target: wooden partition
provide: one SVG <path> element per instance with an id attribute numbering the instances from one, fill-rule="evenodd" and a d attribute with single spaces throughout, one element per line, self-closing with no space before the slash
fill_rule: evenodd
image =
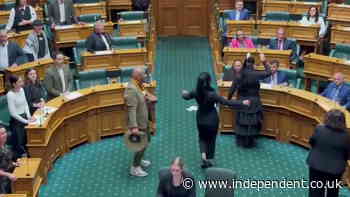
<path id="1" fill-rule="evenodd" d="M 272 88 L 267 86 L 263 86 L 260 92 L 263 106 L 264 119 L 262 133 L 260 134 L 272 137 L 279 141 L 295 143 L 305 147 L 309 147 L 309 139 L 313 134 L 315 126 L 323 121 L 323 118 L 326 112 L 334 108 L 342 110 L 346 116 L 346 122 L 347 128 L 350 128 L 350 114 L 347 110 L 336 103 L 326 98 L 307 91 L 287 87 L 277 86 Z M 223 132 L 232 132 L 234 127 L 234 114 L 230 108 L 225 106 L 220 106 L 220 130 Z M 231 82 L 222 82 L 218 82 L 219 91 L 222 96 L 227 96 Z M 349 171 L 344 174 L 344 178 L 348 184 L 350 180 Z"/>
<path id="2" fill-rule="evenodd" d="M 82 40 L 86 40 L 93 32 L 94 30 L 93 24 L 81 24 L 83 25 L 76 24 L 72 24 L 74 25 L 56 26 L 55 30 L 54 30 L 56 34 L 55 37 L 55 42 L 58 48 L 59 47 L 70 47 L 75 45 L 76 41 Z M 114 31 L 112 22 L 109 22 L 105 24 L 105 30 L 106 32 L 111 33 Z"/>
<path id="3" fill-rule="evenodd" d="M 268 0 L 264 0 L 262 4 L 262 16 L 266 16 L 267 11 L 268 12 L 279 11 L 289 12 L 290 14 L 301 15 L 307 13 L 308 9 L 312 6 L 314 6 L 318 8 L 319 11 L 321 7 L 322 2 L 308 2 L 288 1 Z"/>
<path id="4" fill-rule="evenodd" d="M 0 11 L 0 24 L 7 24 L 8 22 L 8 21 L 10 14 L 11 11 Z M 42 20 L 44 19 L 43 14 L 43 9 L 41 7 L 37 7 L 36 6 L 35 11 L 37 15 L 37 18 Z"/>
<path id="5" fill-rule="evenodd" d="M 120 35 L 123 36 L 134 36 L 138 37 L 145 38 L 147 33 L 147 20 L 136 20 L 134 21 L 119 21 L 118 23 L 120 31 Z"/>
<path id="6" fill-rule="evenodd" d="M 267 60 L 271 61 L 272 60 L 278 60 L 281 68 L 285 68 L 289 69 L 291 66 L 291 64 L 289 64 L 289 58 L 292 52 L 291 50 L 280 50 L 262 49 L 264 48 L 258 49 L 253 49 L 237 48 L 233 48 L 225 47 L 223 50 L 224 56 L 223 63 L 227 65 L 232 65 L 234 60 L 241 60 L 242 62 L 245 60 L 247 53 L 250 53 L 255 59 L 258 66 L 258 69 L 263 69 L 263 67 L 261 64 L 259 57 L 259 53 L 264 53 Z M 218 68 L 218 70 L 222 71 L 222 68 Z"/>
<path id="7" fill-rule="evenodd" d="M 333 22 L 331 23 L 333 24 L 343 24 L 350 25 L 350 5 L 342 4 L 337 4 L 333 3 L 328 5 L 328 15 L 327 19 Z"/>
<path id="8" fill-rule="evenodd" d="M 331 37 L 330 42 L 333 46 L 334 45 L 338 43 L 346 44 L 350 44 L 350 38 L 349 40 L 350 31 L 350 27 L 348 27 L 340 25 L 336 25 L 332 27 L 331 32 Z"/>
<path id="9" fill-rule="evenodd" d="M 121 50 L 101 51 L 96 53 L 84 52 L 82 54 L 83 66 L 83 70 L 96 69 L 100 69 L 102 68 L 111 70 L 118 69 L 121 67 L 127 66 L 144 65 L 148 63 L 147 49 L 145 48 L 141 48 L 137 49 L 125 49 Z"/>
<path id="10" fill-rule="evenodd" d="M 100 2 L 94 3 L 85 3 L 83 4 L 79 3 L 74 4 L 74 7 L 76 16 L 78 16 L 88 14 L 100 14 L 103 19 L 107 19 L 106 6 L 106 2 L 104 1 Z"/>
<path id="11" fill-rule="evenodd" d="M 227 35 L 228 37 L 232 37 L 235 36 L 236 32 L 239 30 L 243 30 L 243 32 L 247 35 L 254 35 L 255 33 L 255 27 L 256 23 L 255 20 L 227 20 Z"/>
<path id="12" fill-rule="evenodd" d="M 107 6 L 108 18 L 110 22 L 111 20 L 111 11 L 114 10 L 132 10 L 132 0 L 107 0 Z"/>
<path id="13" fill-rule="evenodd" d="M 101 137 L 119 134 L 123 134 L 127 129 L 127 113 L 124 101 L 124 94 L 125 84 L 115 83 L 111 84 L 84 89 L 78 91 L 81 96 L 72 100 L 69 100 L 62 96 L 56 98 L 48 102 L 46 105 L 58 109 L 48 115 L 42 111 L 36 111 L 34 115 L 38 120 L 37 124 L 27 126 L 27 136 L 28 142 L 27 147 L 32 158 L 41 158 L 40 173 L 45 181 L 48 172 L 57 158 L 62 156 L 71 149 L 77 145 L 87 142 L 95 142 L 101 139 Z M 154 94 L 156 85 L 155 81 L 150 84 L 146 87 Z"/>
<path id="14" fill-rule="evenodd" d="M 342 72 L 344 74 L 346 81 L 350 81 L 350 62 L 343 59 L 321 55 L 313 53 L 304 56 L 304 71 L 306 82 L 306 86 L 307 90 L 310 90 L 311 86 L 311 79 L 322 81 L 327 81 L 332 78 L 334 74 L 338 72 Z"/>
<path id="15" fill-rule="evenodd" d="M 33 30 L 26 30 L 28 31 L 24 31 L 17 33 L 13 32 L 9 32 L 8 35 L 8 39 L 17 43 L 18 45 L 19 43 L 19 46 L 23 48 L 25 44 L 25 42 L 28 36 L 32 31 Z"/>

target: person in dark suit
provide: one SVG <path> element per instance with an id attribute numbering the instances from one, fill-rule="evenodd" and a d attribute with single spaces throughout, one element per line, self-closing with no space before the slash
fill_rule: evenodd
<path id="1" fill-rule="evenodd" d="M 196 190 L 193 176 L 188 172 L 184 170 L 184 164 L 181 158 L 177 157 L 171 164 L 170 169 L 161 169 L 159 172 L 159 183 L 157 193 L 157 197 L 196 197 Z M 193 186 L 189 188 L 185 188 L 184 186 L 190 186 L 183 182 L 185 180 L 192 180 Z"/>
<path id="2" fill-rule="evenodd" d="M 229 20 L 249 20 L 249 11 L 246 9 L 244 9 L 244 4 L 242 0 L 237 0 L 235 4 L 235 10 L 233 10 L 233 11 L 229 13 Z"/>
<path id="3" fill-rule="evenodd" d="M 17 32 L 28 30 L 32 30 L 32 24 L 37 18 L 37 16 L 35 10 L 32 6 L 28 5 L 26 0 L 16 0 L 16 4 L 14 8 L 11 9 L 9 19 L 8 17 L 8 22 L 6 26 L 6 30 L 9 31 L 13 29 Z"/>
<path id="4" fill-rule="evenodd" d="M 47 93 L 45 88 L 43 84 L 41 83 L 39 78 L 38 78 L 36 70 L 32 68 L 31 68 L 26 71 L 25 76 L 26 77 L 24 89 L 25 94 L 27 102 L 28 102 L 30 113 L 33 114 L 38 109 L 43 107 L 47 96 Z"/>
<path id="5" fill-rule="evenodd" d="M 218 130 L 219 124 L 219 119 L 215 105 L 217 103 L 224 105 L 228 105 L 234 108 L 244 108 L 244 105 L 249 105 L 249 100 L 238 101 L 234 100 L 227 100 L 217 94 L 210 84 L 211 80 L 210 73 L 204 72 L 199 75 L 197 81 L 197 85 L 196 89 L 189 92 L 183 89 L 182 96 L 185 100 L 195 99 L 199 106 L 197 113 L 197 126 L 199 134 L 199 139 L 200 151 L 202 155 L 202 168 L 206 168 L 213 165 L 210 160 L 214 159 L 216 138 Z"/>
<path id="6" fill-rule="evenodd" d="M 233 81 L 234 79 L 235 74 L 236 72 L 240 72 L 240 71 L 242 68 L 242 62 L 239 60 L 235 60 L 233 64 L 230 69 L 224 71 L 223 78 L 222 80 L 225 81 Z"/>
<path id="7" fill-rule="evenodd" d="M 75 11 L 72 0 L 52 0 L 54 1 L 49 1 L 48 6 L 48 14 L 49 22 L 51 23 L 51 27 L 54 28 L 56 24 L 57 25 L 70 25 L 76 23 L 78 23 L 78 19 L 76 16 Z"/>
<path id="8" fill-rule="evenodd" d="M 263 83 L 267 83 L 273 85 L 281 85 L 288 86 L 288 78 L 286 74 L 278 70 L 279 66 L 279 62 L 277 60 L 273 60 L 270 62 L 271 68 L 271 72 L 272 72 L 271 76 L 268 77 L 263 80 Z"/>
<path id="9" fill-rule="evenodd" d="M 309 187 L 309 197 L 338 197 L 339 188 L 343 172 L 344 173 L 348 160 L 350 160 L 350 136 L 346 128 L 345 117 L 344 113 L 337 109 L 333 109 L 326 113 L 325 120 L 323 125 L 318 125 L 315 129 L 315 131 L 309 141 L 311 148 L 306 161 L 309 167 L 309 180 L 311 184 L 316 185 L 316 182 L 321 182 L 324 187 L 317 188 Z"/>
<path id="10" fill-rule="evenodd" d="M 112 40 L 110 35 L 104 31 L 104 25 L 102 22 L 98 22 L 95 24 L 94 31 L 87 39 L 86 42 L 87 51 L 92 52 L 99 51 L 108 50 L 112 49 Z"/>
<path id="11" fill-rule="evenodd" d="M 334 82 L 330 83 L 327 87 L 321 94 L 321 95 L 330 99 L 336 102 L 347 109 L 350 109 L 350 87 L 346 84 L 344 82 L 344 77 L 342 73 L 335 73 L 334 76 Z"/>
<path id="12" fill-rule="evenodd" d="M 73 88 L 73 76 L 70 70 L 69 71 L 69 66 L 64 63 L 64 56 L 62 53 L 58 53 L 55 58 L 54 63 L 54 65 L 47 69 L 44 80 L 44 84 L 46 88 L 48 96 L 48 100 L 50 100 L 61 95 L 63 95 L 69 93 Z"/>
<path id="13" fill-rule="evenodd" d="M 21 47 L 16 43 L 12 41 L 8 41 L 8 37 L 7 32 L 6 30 L 0 30 L 0 70 L 4 70 L 9 67 L 17 66 L 26 62 L 27 59 Z"/>
<path id="14" fill-rule="evenodd" d="M 269 49 L 280 50 L 292 50 L 291 60 L 295 62 L 296 64 L 298 57 L 297 52 L 297 48 L 295 43 L 290 40 L 289 41 L 286 37 L 284 28 L 279 28 L 276 33 L 277 33 L 276 38 L 274 38 L 270 39 L 269 48 Z"/>
<path id="15" fill-rule="evenodd" d="M 237 109 L 235 124 L 236 141 L 237 145 L 246 148 L 251 148 L 255 146 L 256 142 L 255 140 L 261 131 L 263 118 L 262 110 L 262 106 L 260 98 L 260 81 L 270 76 L 272 73 L 269 65 L 265 58 L 264 54 L 260 54 L 260 59 L 266 69 L 263 71 L 255 71 L 255 58 L 248 56 L 243 65 L 243 67 L 240 72 L 237 72 L 231 87 L 228 96 L 230 100 L 237 91 L 237 99 L 242 100 L 249 100 L 251 103 L 248 108 Z"/>

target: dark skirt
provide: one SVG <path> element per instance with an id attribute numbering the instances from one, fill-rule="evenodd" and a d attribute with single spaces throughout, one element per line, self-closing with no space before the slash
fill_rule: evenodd
<path id="1" fill-rule="evenodd" d="M 10 127 L 12 134 L 12 140 L 14 148 L 13 148 L 15 152 L 16 156 L 16 158 L 20 157 L 23 154 L 27 152 L 26 143 L 27 145 L 27 137 L 25 129 L 26 124 L 23 123 L 14 118 L 11 117 L 10 123 Z M 22 117 L 26 117 L 25 114 L 21 114 Z"/>

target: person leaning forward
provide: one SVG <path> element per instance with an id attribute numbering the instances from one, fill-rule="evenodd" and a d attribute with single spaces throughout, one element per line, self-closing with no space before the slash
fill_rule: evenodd
<path id="1" fill-rule="evenodd" d="M 136 68 L 133 72 L 131 81 L 129 82 L 125 91 L 124 96 L 127 108 L 128 114 L 128 127 L 132 133 L 136 134 L 137 133 L 142 132 L 147 135 L 148 143 L 150 142 L 149 119 L 149 114 L 147 104 L 147 102 L 156 100 L 155 96 L 146 91 L 145 86 L 144 88 L 143 83 L 145 76 L 144 70 L 140 68 Z M 149 174 L 143 170 L 142 167 L 150 166 L 151 162 L 147 160 L 143 160 L 143 156 L 147 147 L 140 151 L 139 151 L 134 154 L 133 163 L 130 169 L 130 174 L 134 176 L 144 177 Z"/>

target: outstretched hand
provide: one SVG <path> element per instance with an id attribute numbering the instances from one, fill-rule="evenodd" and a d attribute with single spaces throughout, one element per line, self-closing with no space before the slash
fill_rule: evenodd
<path id="1" fill-rule="evenodd" d="M 243 105 L 245 105 L 249 106 L 250 104 L 250 100 L 243 100 Z"/>

